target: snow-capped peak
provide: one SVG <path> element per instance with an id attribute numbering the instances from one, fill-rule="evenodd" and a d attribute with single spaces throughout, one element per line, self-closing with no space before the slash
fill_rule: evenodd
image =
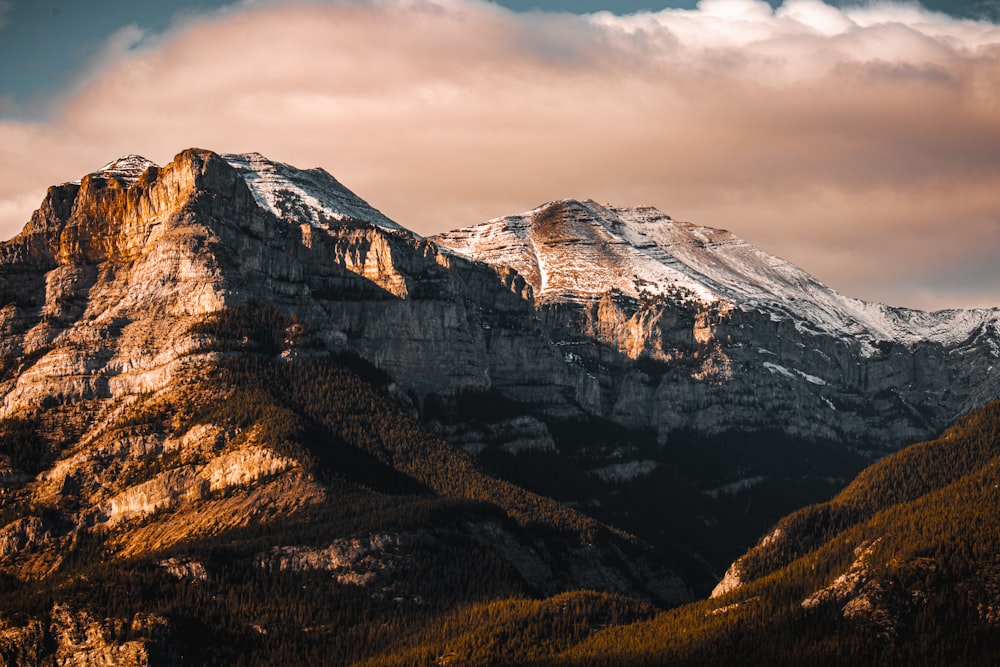
<path id="1" fill-rule="evenodd" d="M 707 303 L 719 300 L 721 295 L 709 285 L 692 279 L 674 263 L 650 257 L 644 252 L 651 242 L 636 239 L 626 232 L 624 220 L 614 210 L 591 201 L 567 199 L 544 204 L 523 214 L 498 218 L 476 226 L 443 234 L 434 239 L 441 245 L 468 256 L 491 264 L 510 266 L 522 274 L 532 285 L 538 299 L 585 299 L 614 290 L 636 298 L 644 294 L 663 294 L 684 291 L 688 297 Z M 672 222 L 670 218 L 657 211 L 657 220 Z"/>
<path id="2" fill-rule="evenodd" d="M 130 184 L 136 182 L 143 173 L 150 167 L 158 167 L 155 163 L 139 155 L 131 154 L 120 157 L 106 164 L 95 173 L 112 176 Z"/>
<path id="3" fill-rule="evenodd" d="M 434 237 L 438 244 L 476 260 L 514 268 L 531 283 L 539 300 L 581 300 L 614 291 L 639 299 L 654 296 L 697 301 L 704 305 L 721 302 L 738 309 L 763 311 L 775 320 L 792 320 L 798 328 L 858 339 L 870 353 L 878 340 L 890 340 L 909 345 L 922 341 L 956 343 L 968 338 L 983 326 L 1000 324 L 1000 311 L 995 309 L 946 311 L 929 313 L 849 298 L 830 288 L 791 263 L 765 253 L 729 231 L 678 221 L 652 207 L 624 208 L 600 205 L 593 201 L 561 200 L 543 205 L 520 215 L 503 217 Z"/>
<path id="4" fill-rule="evenodd" d="M 352 220 L 375 225 L 381 228 L 393 231 L 400 231 L 404 229 L 356 195 L 321 168 L 302 170 L 287 164 L 270 160 L 259 153 L 223 154 L 224 159 L 238 171 L 250 189 L 258 205 L 284 221 L 298 223 L 307 223 L 325 230 Z"/>

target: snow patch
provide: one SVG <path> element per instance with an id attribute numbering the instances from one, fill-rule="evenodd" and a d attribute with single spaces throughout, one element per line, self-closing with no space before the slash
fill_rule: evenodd
<path id="1" fill-rule="evenodd" d="M 816 385 L 825 386 L 827 383 L 822 379 L 816 376 L 811 375 L 800 370 L 796 369 L 795 372 L 799 374 L 802 378 L 811 383 Z"/>
<path id="2" fill-rule="evenodd" d="M 764 362 L 763 366 L 773 374 L 779 374 L 789 378 L 795 379 L 796 375 L 786 368 L 778 364 L 770 362 Z"/>
<path id="3" fill-rule="evenodd" d="M 352 221 L 367 223 L 390 231 L 411 233 L 381 213 L 340 183 L 323 169 L 301 170 L 283 163 L 272 161 L 257 153 L 222 155 L 223 159 L 236 169 L 248 186 L 258 205 L 286 222 L 298 224 L 307 223 L 315 227 L 328 230 L 334 226 Z"/>
<path id="4" fill-rule="evenodd" d="M 822 386 L 827 384 L 824 380 L 816 376 L 811 375 L 798 369 L 790 369 L 772 362 L 763 362 L 763 366 L 773 374 L 779 374 L 792 379 L 803 379 L 810 383 Z"/>
<path id="5" fill-rule="evenodd" d="M 151 167 L 158 167 L 155 163 L 141 156 L 132 154 L 124 156 L 110 162 L 105 165 L 99 170 L 95 174 L 111 176 L 125 182 L 130 185 L 136 182 L 147 169 Z"/>
<path id="6" fill-rule="evenodd" d="M 592 470 L 591 473 L 603 481 L 610 483 L 619 483 L 632 480 L 649 474 L 655 470 L 659 465 L 656 461 L 648 460 L 637 460 L 612 464 L 604 467 Z"/>
<path id="7" fill-rule="evenodd" d="M 717 499 L 721 496 L 732 496 L 745 491 L 769 479 L 763 476 L 754 476 L 723 485 L 703 492 L 706 495 Z"/>

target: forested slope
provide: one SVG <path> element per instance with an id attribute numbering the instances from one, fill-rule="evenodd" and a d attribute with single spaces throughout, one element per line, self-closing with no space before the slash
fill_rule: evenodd
<path id="1" fill-rule="evenodd" d="M 912 665 L 993 665 L 1000 656 L 1000 428 L 1000 403 L 992 403 L 963 417 L 939 439 L 914 445 L 870 467 L 832 501 L 808 507 L 784 519 L 731 569 L 729 591 L 633 625 L 606 629 L 561 655 L 558 665 L 679 664 L 839 665 L 846 664 Z"/>

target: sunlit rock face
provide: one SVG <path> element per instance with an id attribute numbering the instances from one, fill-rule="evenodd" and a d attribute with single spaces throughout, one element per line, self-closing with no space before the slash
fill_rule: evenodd
<path id="1" fill-rule="evenodd" d="M 392 381 L 391 395 L 414 412 L 431 398 L 472 390 L 495 390 L 559 415 L 576 416 L 598 408 L 598 398 L 585 400 L 587 369 L 568 361 L 535 310 L 531 286 L 519 273 L 468 260 L 390 221 L 322 170 L 301 170 L 255 155 L 222 155 L 190 148 L 162 167 L 129 155 L 80 180 L 53 187 L 20 235 L 0 246 L 0 428 L 44 433 L 47 447 L 34 462 L 0 460 L 0 484 L 24 514 L 0 527 L 0 565 L 22 577 L 43 577 L 60 570 L 63 552 L 82 535 L 102 535 L 112 556 L 126 559 L 256 524 L 282 520 L 330 502 L 329 490 L 276 434 L 197 420 L 198 406 L 226 400 L 233 391 L 211 381 L 226 358 L 271 356 L 289 363 L 353 352 L 385 372 Z M 246 337 L 221 344 L 227 332 L 205 333 L 204 324 L 222 312 L 280 312 L 291 318 L 278 351 L 264 352 Z M 612 590 L 627 590 L 635 581 L 606 566 L 604 552 L 590 550 L 573 573 L 557 573 L 554 589 L 578 588 L 586 580 Z M 525 416 L 489 431 L 512 451 L 553 447 L 544 423 Z M 518 562 L 544 563 L 521 567 L 538 586 L 549 555 L 522 557 L 526 546 L 504 532 L 504 549 Z M 672 574 L 656 586 L 682 600 L 688 593 Z"/>
<path id="2" fill-rule="evenodd" d="M 75 183 L 54 187 L 23 232 L 0 249 L 2 308 L 0 312 L 0 346 L 9 372 L 4 374 L 4 415 L 45 400 L 111 398 L 151 391 L 171 381 L 177 364 L 197 353 L 199 342 L 187 333 L 193 322 L 228 305 L 267 304 L 299 315 L 328 349 L 356 351 L 391 373 L 400 383 L 419 392 L 518 384 L 531 372 L 542 372 L 554 383 L 570 386 L 573 380 L 545 337 L 537 334 L 528 285 L 515 273 L 502 274 L 447 253 L 390 222 L 321 170 L 304 172 L 254 156 L 219 156 L 206 151 L 187 150 L 162 169 L 135 159 L 126 172 L 112 165 Z M 519 320 L 517 326 L 500 327 L 499 320 Z"/>
<path id="3" fill-rule="evenodd" d="M 24 626 L 7 628 L 0 624 L 0 650 L 16 664 L 31 665 L 52 663 L 71 667 L 97 665 L 127 665 L 144 666 L 160 664 L 176 664 L 168 661 L 176 658 L 154 648 L 165 633 L 168 623 L 167 618 L 150 614 L 137 614 L 129 619 L 97 619 L 84 610 L 77 610 L 57 602 L 52 607 L 48 626 L 36 620 Z M 126 631 L 134 638 L 127 641 L 117 640 Z"/>

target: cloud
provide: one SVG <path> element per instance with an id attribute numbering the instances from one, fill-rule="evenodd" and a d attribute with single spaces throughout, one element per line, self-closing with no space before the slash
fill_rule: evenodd
<path id="1" fill-rule="evenodd" d="M 100 77 L 133 54 L 137 54 L 143 47 L 150 48 L 145 42 L 150 36 L 147 31 L 134 24 L 129 24 L 118 29 L 103 41 L 95 53 L 86 60 L 77 70 L 64 89 L 46 95 L 42 95 L 33 103 L 36 107 L 34 115 L 46 115 L 52 107 L 58 108 L 67 101 L 71 102 L 74 96 L 88 88 L 93 80 Z M 26 116 L 22 111 L 21 117 Z"/>
<path id="2" fill-rule="evenodd" d="M 0 31 L 8 24 L 9 20 L 8 16 L 12 8 L 12 0 L 0 0 Z"/>
<path id="3" fill-rule="evenodd" d="M 679 218 L 728 229 L 796 263 L 847 294 L 927 307 L 1000 303 L 1000 290 L 970 284 L 965 303 L 955 305 L 954 265 L 984 266 L 964 276 L 987 275 L 1000 250 L 1000 89 L 1000 27 L 992 23 L 956 20 L 909 5 L 879 4 L 838 9 L 814 0 L 790 0 L 776 10 L 755 0 L 703 0 L 696 10 L 666 10 L 626 16 L 518 13 L 475 0 L 391 0 L 372 2 L 254 2 L 187 20 L 162 36 L 121 33 L 82 87 L 63 100 L 48 124 L 0 123 L 0 164 L 13 165 L 0 184 L 0 234 L 10 236 L 22 225 L 50 183 L 73 179 L 120 154 L 136 152 L 162 163 L 192 144 L 221 151 L 255 151 L 301 166 L 323 166 L 391 217 L 425 235 L 565 197 L 591 198 L 623 205 L 650 203 Z"/>

